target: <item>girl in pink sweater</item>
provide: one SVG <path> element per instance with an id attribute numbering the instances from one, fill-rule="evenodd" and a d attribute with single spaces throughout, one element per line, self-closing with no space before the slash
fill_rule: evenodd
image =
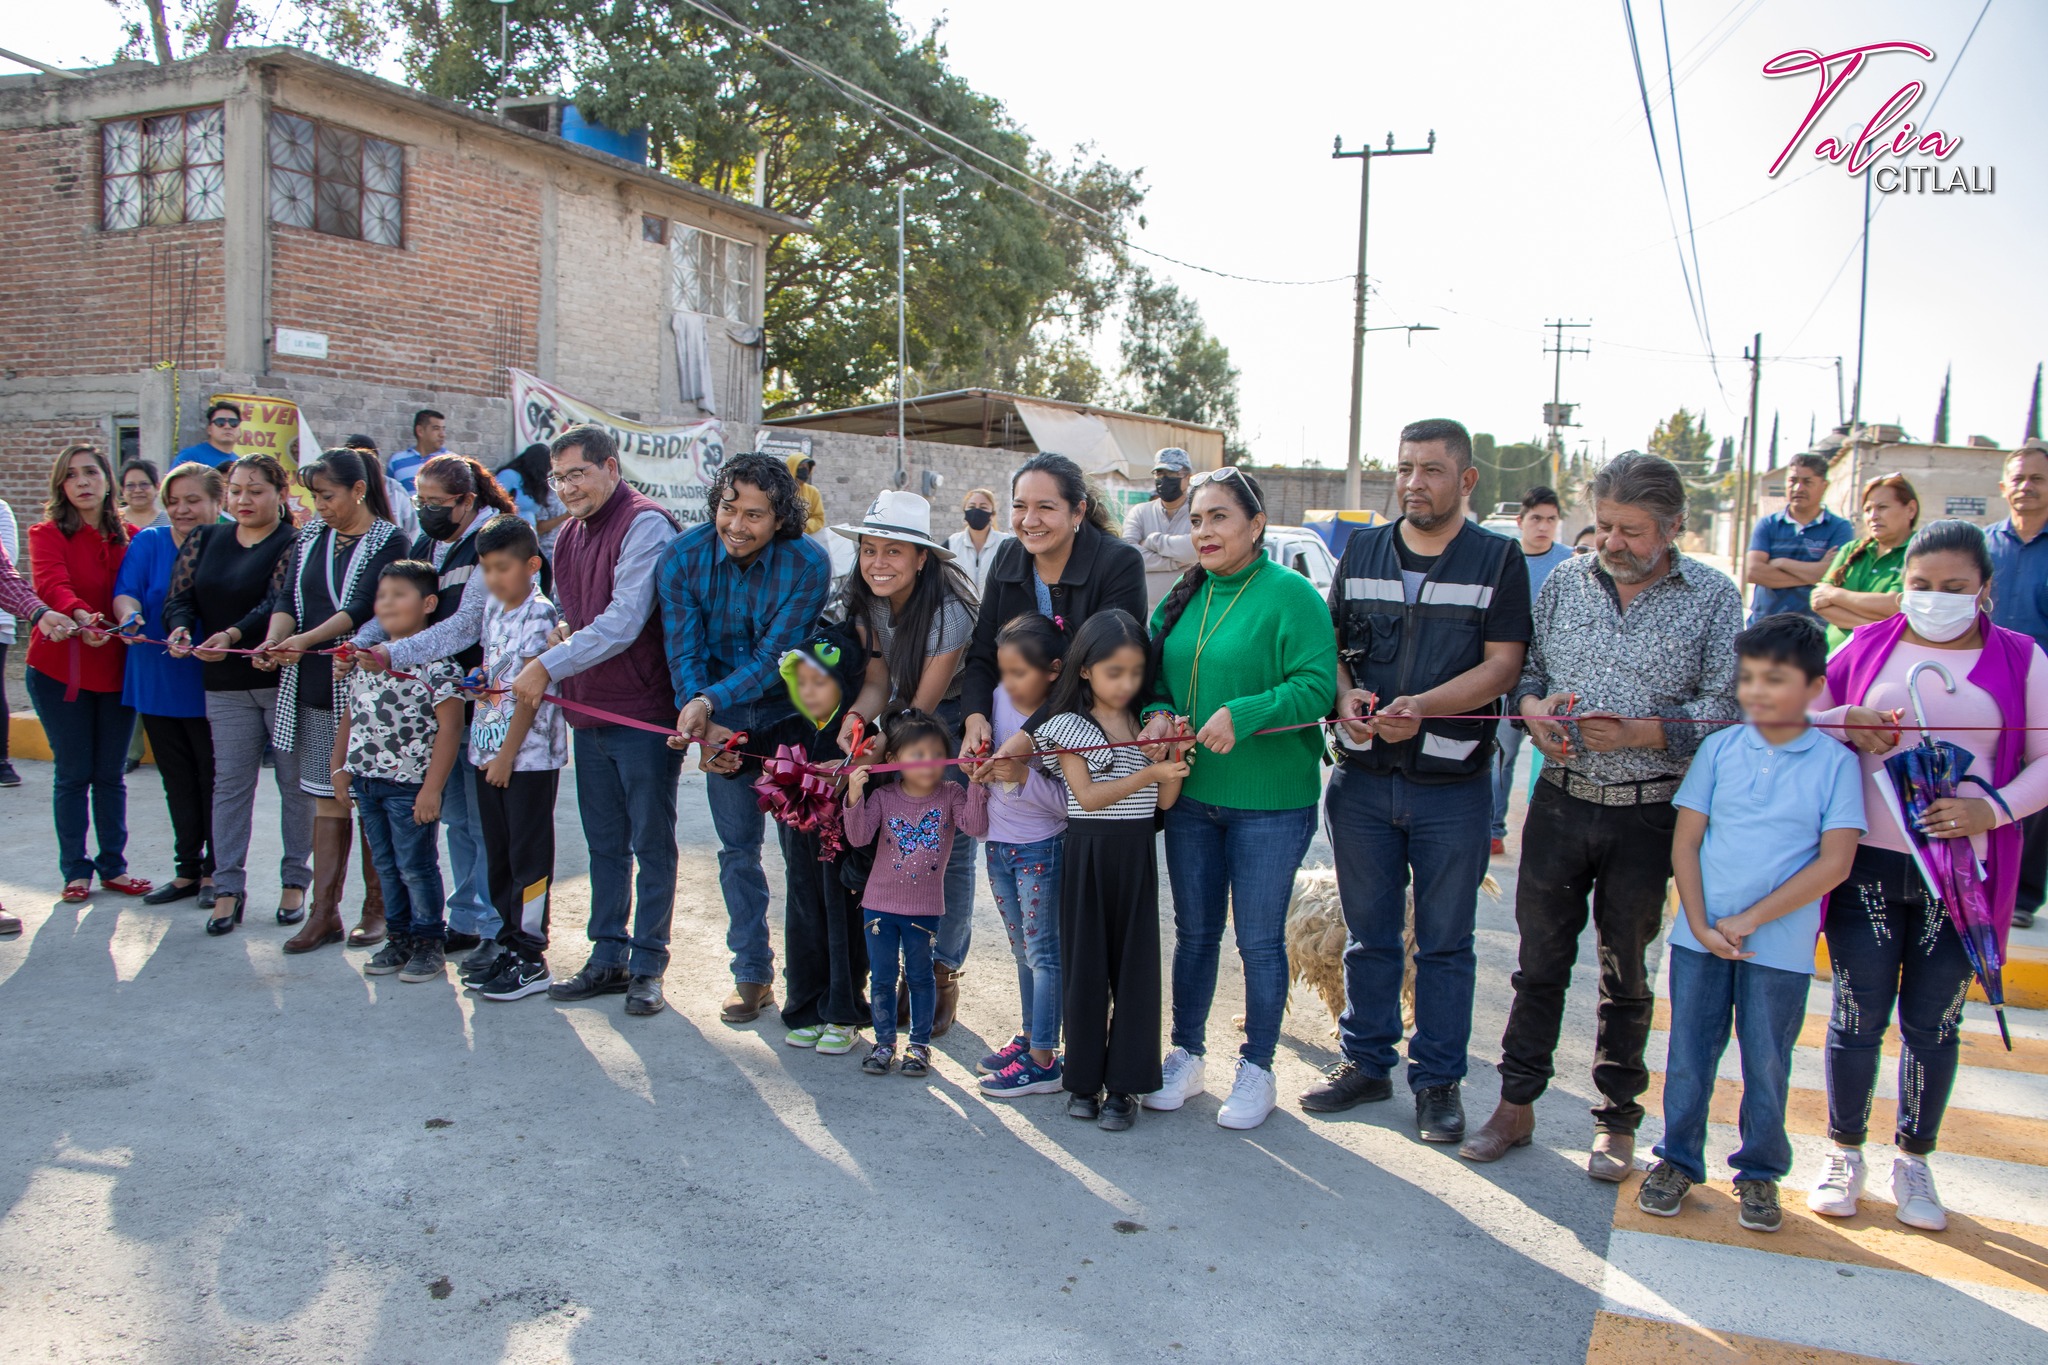
<path id="1" fill-rule="evenodd" d="M 849 774 L 843 826 L 849 848 L 874 844 L 874 860 L 862 897 L 863 919 L 868 938 L 871 1009 L 876 1041 L 861 1066 L 867 1074 L 886 1075 L 894 1063 L 899 963 L 910 994 L 910 1040 L 900 1068 L 905 1076 L 923 1076 L 929 1071 L 929 1046 L 937 995 L 933 956 L 939 921 L 944 913 L 944 873 L 957 832 L 980 839 L 988 834 L 988 787 L 982 783 L 965 786 L 943 780 L 951 747 L 949 731 L 931 715 L 909 707 L 886 720 L 884 762 L 920 765 L 903 770 L 893 782 L 871 784 L 868 767 L 855 767 Z"/>

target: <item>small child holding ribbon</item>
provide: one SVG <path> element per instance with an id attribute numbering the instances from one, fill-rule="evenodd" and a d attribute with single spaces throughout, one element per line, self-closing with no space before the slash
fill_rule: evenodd
<path id="1" fill-rule="evenodd" d="M 1067 817 L 1066 792 L 1059 779 L 1026 758 L 1009 758 L 980 764 L 973 772 L 975 782 L 990 784 L 988 837 L 985 847 L 989 885 L 1005 925 L 1017 967 L 1022 1022 L 1019 1032 L 1006 1044 L 981 1060 L 980 1092 L 994 1099 L 1057 1092 L 1064 1087 L 1058 1052 L 1062 1011 L 1059 924 L 1060 886 Z M 1052 619 L 1031 611 L 1017 616 L 1000 628 L 996 640 L 1000 686 L 994 696 L 991 741 L 1000 748 L 1023 730 L 1026 719 L 1043 707 L 1060 672 L 1066 638 Z"/>
<path id="2" fill-rule="evenodd" d="M 545 651 L 560 614 L 536 583 L 542 560 L 533 526 L 514 514 L 500 514 L 476 532 L 478 562 L 488 594 L 481 625 L 482 665 L 464 684 L 476 699 L 468 738 L 469 762 L 478 769 L 477 798 L 491 900 L 501 919 L 499 956 L 463 975 L 464 984 L 486 1000 L 510 1001 L 545 992 L 551 980 L 546 957 L 555 848 L 554 814 L 561 772 L 568 762 L 567 725 L 560 708 L 548 702 L 534 708 L 516 702 L 508 687 L 523 666 Z"/>
<path id="3" fill-rule="evenodd" d="M 867 1074 L 887 1075 L 895 1061 L 897 980 L 899 965 L 910 991 L 910 1037 L 900 1069 L 905 1076 L 927 1075 L 937 991 L 933 960 L 938 924 L 944 912 L 944 874 L 956 832 L 979 838 L 987 834 L 989 786 L 945 781 L 945 768 L 952 750 L 950 731 L 932 715 L 909 707 L 886 719 L 884 763 L 906 765 L 893 782 L 874 782 L 871 769 L 857 766 L 849 773 L 843 829 L 849 846 L 875 844 L 873 865 L 862 898 L 870 971 L 870 1003 L 876 1041 L 861 1066 Z"/>
<path id="4" fill-rule="evenodd" d="M 819 627 L 780 659 L 780 680 L 797 712 L 748 743 L 774 756 L 742 765 L 761 769 L 755 788 L 764 809 L 774 816 L 785 869 L 784 991 L 781 1010 L 788 1046 L 839 1056 L 852 1050 L 869 1013 L 863 990 L 867 963 L 860 906 L 861 874 L 849 859 L 840 827 L 838 775 L 819 771 L 846 761 L 839 747 L 840 724 L 864 680 L 868 652 L 849 625 Z M 707 781 L 740 781 L 745 777 L 712 774 Z"/>

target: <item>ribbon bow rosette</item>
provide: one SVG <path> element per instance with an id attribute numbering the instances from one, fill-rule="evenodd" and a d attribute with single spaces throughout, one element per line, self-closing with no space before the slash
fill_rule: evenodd
<path id="1" fill-rule="evenodd" d="M 779 745 L 774 755 L 763 759 L 761 777 L 753 784 L 760 809 L 778 822 L 800 832 L 817 834 L 820 842 L 819 861 L 827 861 L 844 851 L 839 805 L 838 773 L 824 771 L 810 763 L 800 746 Z"/>

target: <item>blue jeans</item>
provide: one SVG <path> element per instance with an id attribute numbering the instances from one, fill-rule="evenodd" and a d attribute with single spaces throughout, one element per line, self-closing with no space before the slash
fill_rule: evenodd
<path id="1" fill-rule="evenodd" d="M 719 883 L 728 915 L 727 945 L 731 956 L 731 970 L 736 982 L 771 984 L 774 979 L 774 955 L 768 925 L 769 888 L 761 861 L 766 819 L 756 800 L 750 776 L 706 776 L 707 801 L 719 845 Z"/>
<path id="2" fill-rule="evenodd" d="M 392 939 L 446 940 L 445 893 L 438 858 L 438 822 L 416 823 L 413 807 L 422 786 L 357 775 L 350 780 L 350 793 L 360 815 L 361 826 L 383 890 L 388 931 Z"/>
<path id="3" fill-rule="evenodd" d="M 632 975 L 662 976 L 667 966 L 678 857 L 675 837 L 677 790 L 683 753 L 668 747 L 663 736 L 621 726 L 604 725 L 572 729 L 576 783 L 581 820 L 589 850 L 590 909 L 586 932 L 593 945 L 590 961 L 604 967 L 626 966 Z"/>
<path id="4" fill-rule="evenodd" d="M 1316 809 L 1248 810 L 1208 804 L 1183 796 L 1165 812 L 1165 844 L 1176 936 L 1172 962 L 1172 1044 L 1198 1056 L 1205 1054 L 1205 1030 L 1217 981 L 1226 911 L 1234 919 L 1237 947 L 1245 971 L 1246 1037 L 1240 1049 L 1243 1059 L 1271 1070 L 1288 994 L 1289 976 L 1284 930 L 1295 876 L 1315 831 Z"/>
<path id="5" fill-rule="evenodd" d="M 66 684 L 31 667 L 26 674 L 28 692 L 54 755 L 53 812 L 61 874 L 66 881 L 90 878 L 96 871 L 102 880 L 126 873 L 125 847 L 127 838 L 124 766 L 129 740 L 135 729 L 135 710 L 122 704 L 120 692 L 79 691 L 74 700 L 65 701 Z M 88 827 L 97 834 L 98 856 L 89 858 L 85 852 Z"/>
<path id="6" fill-rule="evenodd" d="M 1498 750 L 1494 772 L 1491 838 L 1504 839 L 1507 831 L 1506 823 L 1517 758 L 1526 737 L 1525 731 L 1503 720 L 1497 728 Z"/>
<path id="7" fill-rule="evenodd" d="M 474 934 L 483 939 L 496 939 L 504 923 L 492 900 L 476 788 L 481 774 L 461 755 L 444 786 L 441 821 L 446 833 L 452 889 L 447 901 L 449 931 Z"/>
<path id="8" fill-rule="evenodd" d="M 1486 830 L 1493 787 L 1486 773 L 1445 784 L 1418 783 L 1398 774 L 1377 774 L 1344 762 L 1329 781 L 1325 807 L 1348 937 L 1343 959 L 1347 1006 L 1338 1023 L 1343 1053 L 1371 1075 L 1390 1076 L 1398 1060 L 1402 1032 L 1399 997 L 1404 968 L 1403 930 L 1411 872 L 1414 884 L 1416 952 L 1416 1031 L 1409 1043 L 1408 1084 L 1413 1091 L 1461 1081 L 1466 1071 L 1476 973 L 1475 937 L 1476 899 L 1490 858 Z"/>
<path id="9" fill-rule="evenodd" d="M 1007 931 L 1018 972 L 1022 1029 L 1034 1050 L 1057 1050 L 1062 1016 L 1060 952 L 1058 930 L 1059 889 L 1064 837 L 1058 835 L 1036 843 L 1014 844 L 990 840 L 984 845 L 989 884 Z"/>
<path id="10" fill-rule="evenodd" d="M 907 916 L 889 912 L 863 910 L 870 967 L 871 1018 L 878 1044 L 893 1045 L 896 1035 L 898 962 L 910 996 L 910 1043 L 929 1045 L 936 1003 L 936 980 L 932 958 L 938 932 L 931 916 Z"/>
<path id="11" fill-rule="evenodd" d="M 1696 1182 L 1705 1182 L 1704 1146 L 1717 1073 L 1733 1027 L 1740 1049 L 1742 1092 L 1739 1115 L 1740 1147 L 1728 1159 L 1737 1180 L 1781 1181 L 1790 1171 L 1792 1154 L 1785 1121 L 1794 1048 L 1804 1020 L 1811 975 L 1716 957 L 1710 953 L 1675 945 L 1670 948 L 1670 1011 L 1669 1048 L 1664 1090 L 1665 1134 L 1654 1150 Z"/>

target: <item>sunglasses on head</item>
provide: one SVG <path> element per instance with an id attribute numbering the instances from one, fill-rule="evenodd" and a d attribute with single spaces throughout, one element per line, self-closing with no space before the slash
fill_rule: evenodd
<path id="1" fill-rule="evenodd" d="M 210 425 L 218 427 L 236 428 L 242 423 L 240 418 L 229 416 L 218 416 L 210 420 Z"/>
<path id="2" fill-rule="evenodd" d="M 1258 513 L 1263 514 L 1262 502 L 1239 468 L 1235 466 L 1224 466 L 1216 470 L 1196 474 L 1189 482 L 1190 493 L 1211 482 L 1235 481 L 1250 496 Z"/>

